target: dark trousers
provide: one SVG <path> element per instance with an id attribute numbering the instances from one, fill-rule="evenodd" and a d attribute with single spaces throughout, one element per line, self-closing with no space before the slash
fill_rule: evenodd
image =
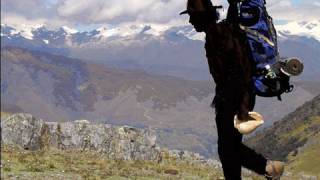
<path id="1" fill-rule="evenodd" d="M 227 83 L 226 81 L 225 88 L 216 91 L 216 95 L 214 103 L 216 110 L 216 123 L 218 135 L 218 152 L 220 160 L 222 164 L 224 175 L 227 180 L 241 180 L 241 167 L 244 167 L 264 176 L 267 159 L 242 143 L 242 136 L 234 126 L 233 122 L 234 120 L 234 116 L 237 111 L 238 96 L 236 83 Z M 254 99 L 251 105 L 251 110 L 253 109 L 254 103 Z"/>

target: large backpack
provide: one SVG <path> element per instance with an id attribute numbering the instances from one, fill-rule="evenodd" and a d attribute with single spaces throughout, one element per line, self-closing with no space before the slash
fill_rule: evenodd
<path id="1" fill-rule="evenodd" d="M 255 88 L 255 93 L 260 96 L 267 97 L 272 97 L 276 96 L 281 101 L 281 95 L 285 92 L 292 92 L 293 87 L 289 82 L 290 76 L 286 75 L 280 69 L 281 63 L 278 51 L 277 40 L 277 36 L 276 31 L 274 27 L 272 18 L 269 16 L 265 7 L 265 0 L 244 0 L 240 5 L 240 28 L 246 32 L 248 42 L 249 50 L 251 53 L 251 58 L 254 64 L 255 70 L 253 77 L 254 84 Z"/>

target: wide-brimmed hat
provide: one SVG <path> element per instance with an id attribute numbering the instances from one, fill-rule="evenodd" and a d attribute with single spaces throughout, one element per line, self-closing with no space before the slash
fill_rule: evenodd
<path id="1" fill-rule="evenodd" d="M 180 11 L 179 15 L 187 14 L 188 12 L 188 10 L 185 10 L 181 12 Z"/>
<path id="2" fill-rule="evenodd" d="M 202 11 L 206 11 L 212 7 L 214 6 L 212 5 L 211 0 L 188 0 L 187 3 L 187 9 L 179 13 L 180 15 L 187 14 L 191 12 Z"/>

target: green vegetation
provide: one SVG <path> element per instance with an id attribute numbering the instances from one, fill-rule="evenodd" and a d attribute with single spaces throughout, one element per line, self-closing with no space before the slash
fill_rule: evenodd
<path id="1" fill-rule="evenodd" d="M 314 117 L 310 117 L 305 121 L 309 123 L 303 123 L 303 122 L 298 126 L 294 129 L 290 131 L 289 131 L 281 136 L 280 137 L 281 140 L 287 139 L 292 137 L 296 137 L 300 140 L 302 140 L 309 137 L 313 135 L 313 127 L 316 127 L 320 125 L 320 116 L 312 116 Z"/>
<path id="2" fill-rule="evenodd" d="M 316 134 L 320 132 L 320 95 L 311 100 L 307 102 L 302 106 L 298 108 L 293 112 L 289 114 L 281 120 L 277 122 L 272 126 L 264 130 L 259 132 L 254 136 L 246 140 L 246 143 L 254 149 L 259 152 L 270 158 L 284 161 L 288 161 L 288 155 L 299 151 L 309 144 L 317 140 L 315 137 Z M 269 147 L 271 148 L 264 148 Z"/>
<path id="3" fill-rule="evenodd" d="M 299 173 L 303 172 L 306 173 L 318 176 L 319 179 L 320 177 L 320 165 L 319 167 L 320 161 L 320 133 L 319 133 L 313 137 L 319 141 L 312 143 L 312 144 L 305 147 L 304 147 L 300 153 L 296 155 L 294 154 L 290 154 L 288 158 L 291 163 L 288 167 L 289 170 L 292 171 Z"/>
<path id="4" fill-rule="evenodd" d="M 177 161 L 175 158 L 169 157 L 168 153 L 163 153 L 163 158 L 162 162 L 142 161 L 135 161 L 113 160 L 107 159 L 101 154 L 94 152 L 68 151 L 55 150 L 37 151 L 33 152 L 24 150 L 20 148 L 8 146 L 4 146 L 1 150 L 2 159 L 1 160 L 1 179 L 5 179 L 19 177 L 23 179 L 55 179 L 59 178 L 66 179 L 128 179 L 126 178 L 135 179 L 217 179 L 222 176 L 221 171 L 211 167 L 195 163 L 184 161 Z"/>
<path id="5" fill-rule="evenodd" d="M 308 178 L 308 175 L 314 176 L 313 179 L 320 178 L 320 102 L 320 95 L 306 103 L 295 111 L 289 114 L 280 121 L 276 122 L 273 126 L 258 133 L 253 137 L 249 138 L 246 143 L 248 144 L 256 150 L 261 153 L 272 159 L 279 159 L 287 162 L 286 171 L 292 172 L 302 179 L 311 179 L 313 178 Z"/>
<path id="6" fill-rule="evenodd" d="M 63 151 L 54 149 L 39 151 L 27 151 L 17 147 L 7 146 L 1 147 L 1 179 L 44 179 L 48 180 L 63 179 L 79 179 L 98 180 L 102 179 L 115 180 L 129 179 L 148 180 L 160 179 L 171 180 L 187 180 L 191 179 L 210 180 L 224 180 L 221 169 L 195 162 L 180 160 L 170 157 L 167 151 L 163 151 L 163 157 L 161 162 L 145 161 L 135 161 L 113 160 L 108 159 L 102 154 L 96 152 L 82 151 Z M 319 172 L 319 168 L 316 163 L 313 159 L 318 159 L 317 152 L 319 145 L 315 147 L 310 147 L 311 150 L 294 159 L 292 164 L 289 165 L 287 169 L 291 172 L 298 172 L 286 176 L 281 179 L 286 180 L 297 180 L 302 178 L 300 172 L 307 172 L 310 174 L 316 174 L 313 172 Z M 244 180 L 264 180 L 263 176 L 258 176 L 253 173 L 246 173 L 242 176 Z M 314 167 L 309 171 L 304 171 L 310 167 Z M 312 162 L 312 164 L 305 163 Z"/>
<path id="7" fill-rule="evenodd" d="M 1 111 L 1 116 L 0 114 L 1 118 L 0 119 L 5 119 L 12 115 L 12 113 L 8 112 Z"/>

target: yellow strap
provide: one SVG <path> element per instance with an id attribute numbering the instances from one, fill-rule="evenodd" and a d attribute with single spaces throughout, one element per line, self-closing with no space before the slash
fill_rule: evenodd
<path id="1" fill-rule="evenodd" d="M 274 47 L 275 45 L 272 41 L 268 39 L 268 38 L 257 31 L 251 29 L 242 25 L 239 25 L 241 29 L 254 36 L 259 38 L 260 39 L 264 40 L 266 42 L 270 45 Z"/>

